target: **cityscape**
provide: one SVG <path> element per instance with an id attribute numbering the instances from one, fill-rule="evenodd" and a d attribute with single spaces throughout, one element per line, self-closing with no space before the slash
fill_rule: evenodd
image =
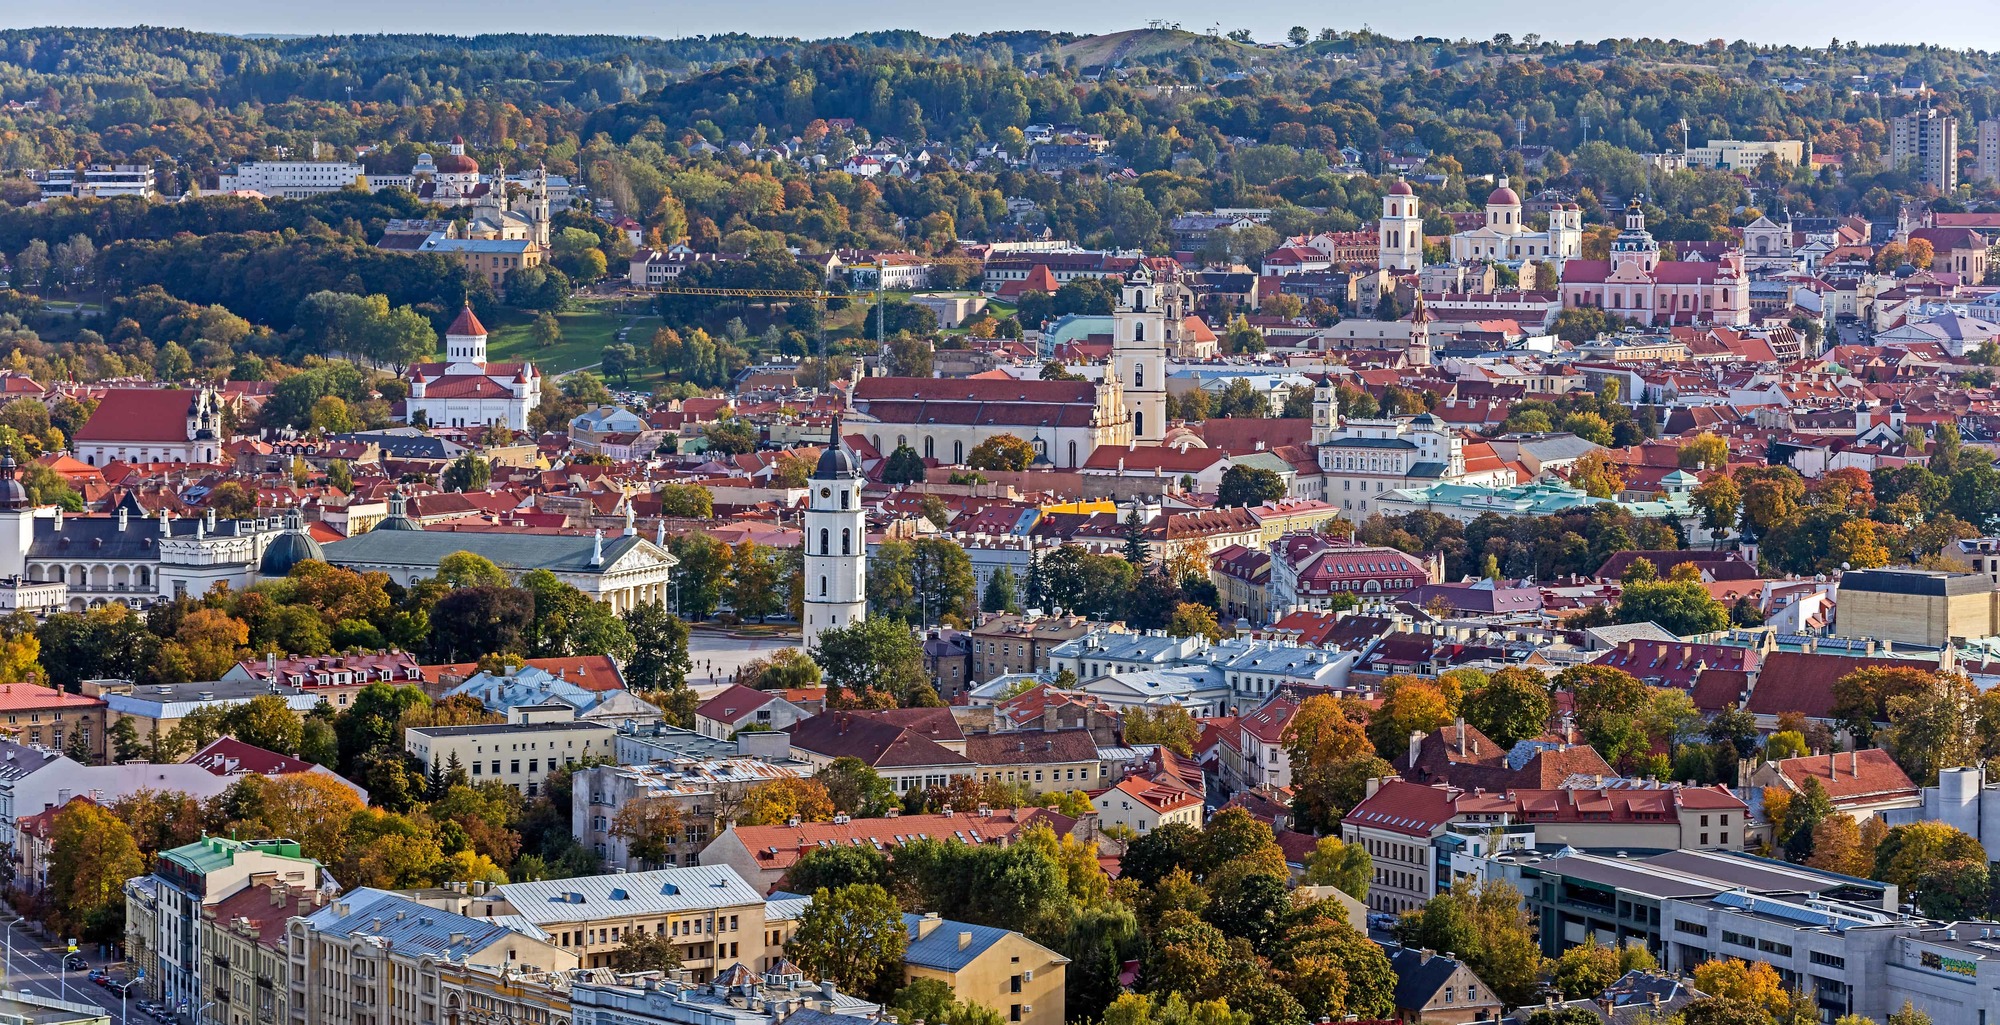
<path id="1" fill-rule="evenodd" d="M 1935 42 L 1400 37 L 1353 25 L 1248 28 L 1157 19 L 1119 32 L 864 30 L 838 37 L 517 32 L 232 35 L 176 28 L 0 28 L 0 1016 L 28 1025 L 1985 1025 L 2000 1012 L 2000 53 Z"/>

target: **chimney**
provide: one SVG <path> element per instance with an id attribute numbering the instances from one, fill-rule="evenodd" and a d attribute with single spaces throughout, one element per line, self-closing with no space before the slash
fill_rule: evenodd
<path id="1" fill-rule="evenodd" d="M 919 939 L 926 938 L 934 932 L 939 925 L 941 920 L 936 912 L 926 912 L 917 924 L 917 934 Z"/>
<path id="2" fill-rule="evenodd" d="M 1413 768 L 1417 765 L 1419 758 L 1420 745 L 1426 734 L 1420 731 L 1412 731 L 1409 738 L 1408 757 L 1408 765 Z"/>
<path id="3" fill-rule="evenodd" d="M 1419 966 L 1426 965 L 1435 955 L 1434 951 L 1429 948 L 1422 948 L 1418 951 L 1419 957 Z"/>
<path id="4" fill-rule="evenodd" d="M 1858 760 L 1858 749 L 1850 752 L 1850 773 L 1853 778 L 1859 779 Z"/>
<path id="5" fill-rule="evenodd" d="M 968 930 L 958 932 L 958 950 L 963 951 L 969 949 L 972 941 L 972 932 Z"/>
<path id="6" fill-rule="evenodd" d="M 1462 715 L 1454 719 L 1460 757 L 1465 757 L 1467 753 L 1466 722 Z"/>

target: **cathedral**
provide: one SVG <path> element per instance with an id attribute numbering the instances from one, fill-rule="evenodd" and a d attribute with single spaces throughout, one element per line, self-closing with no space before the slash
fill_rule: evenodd
<path id="1" fill-rule="evenodd" d="M 1569 260 L 1562 268 L 1561 292 L 1564 308 L 1598 308 L 1648 327 L 1702 324 L 1746 326 L 1750 323 L 1749 284 L 1741 250 L 1730 250 L 1714 260 L 1662 260 L 1659 244 L 1647 229 L 1645 216 L 1636 197 L 1626 211 L 1624 229 L 1611 244 L 1608 260 Z"/>
<path id="2" fill-rule="evenodd" d="M 486 358 L 488 333 L 468 304 L 446 332 L 446 361 L 411 365 L 405 377 L 409 388 L 403 411 L 407 422 L 449 427 L 503 425 L 518 432 L 528 429 L 528 414 L 539 402 L 542 380 L 533 363 L 487 363 Z"/>

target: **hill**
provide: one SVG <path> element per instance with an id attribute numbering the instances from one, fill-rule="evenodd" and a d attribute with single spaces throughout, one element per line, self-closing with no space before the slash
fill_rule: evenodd
<path id="1" fill-rule="evenodd" d="M 1114 67 L 1120 64 L 1174 56 L 1193 50 L 1226 51 L 1232 56 L 1249 54 L 1257 49 L 1229 40 L 1178 29 L 1135 29 L 1082 38 L 1057 48 L 1058 57 L 1066 63 L 1073 57 L 1080 68 Z"/>

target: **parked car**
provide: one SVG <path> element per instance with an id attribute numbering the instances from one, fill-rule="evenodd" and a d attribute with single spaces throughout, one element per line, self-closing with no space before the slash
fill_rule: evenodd
<path id="1" fill-rule="evenodd" d="M 89 962 L 79 953 L 70 953 L 64 958 L 63 967 L 65 971 L 85 971 L 89 969 Z"/>

